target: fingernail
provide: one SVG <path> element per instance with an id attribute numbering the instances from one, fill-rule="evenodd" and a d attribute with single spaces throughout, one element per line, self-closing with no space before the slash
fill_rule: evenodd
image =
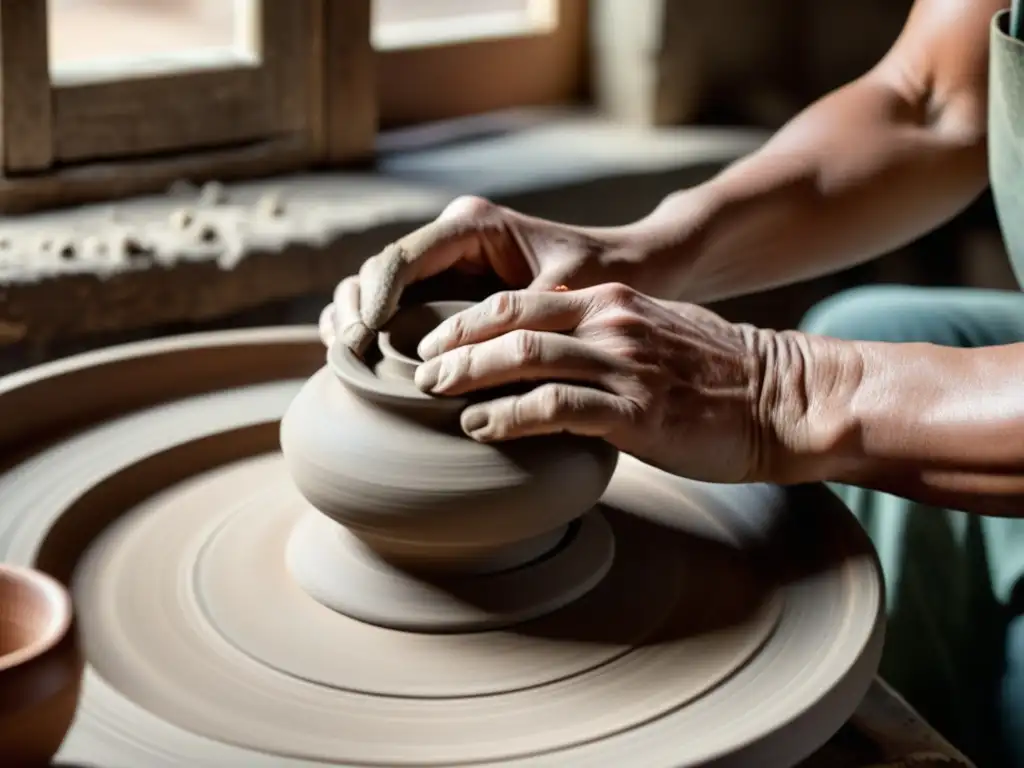
<path id="1" fill-rule="evenodd" d="M 421 390 L 426 392 L 434 390 L 437 385 L 441 369 L 440 361 L 436 360 L 424 363 L 417 367 L 414 376 L 414 382 Z"/>
<path id="2" fill-rule="evenodd" d="M 417 352 L 421 359 L 426 360 L 434 357 L 440 352 L 442 335 L 444 326 L 440 325 L 422 338 L 417 348 Z"/>
<path id="3" fill-rule="evenodd" d="M 461 419 L 461 425 L 465 433 L 474 438 L 481 437 L 474 433 L 479 433 L 487 427 L 489 422 L 489 415 L 485 409 L 480 408 L 474 409 L 466 409 L 463 413 Z"/>

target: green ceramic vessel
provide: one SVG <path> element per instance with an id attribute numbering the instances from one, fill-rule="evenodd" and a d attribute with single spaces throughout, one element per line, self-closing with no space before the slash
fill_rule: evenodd
<path id="1" fill-rule="evenodd" d="M 991 25 L 989 113 L 989 130 L 988 143 L 990 179 L 1001 230 L 1018 282 L 1024 286 L 1024 42 L 1011 37 L 1009 31 L 1010 11 L 1002 11 L 995 16 Z"/>

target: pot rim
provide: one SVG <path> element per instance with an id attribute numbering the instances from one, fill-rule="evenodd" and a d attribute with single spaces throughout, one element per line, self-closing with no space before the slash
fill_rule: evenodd
<path id="1" fill-rule="evenodd" d="M 42 634 L 28 644 L 14 651 L 0 656 L 0 674 L 40 657 L 58 645 L 68 633 L 71 627 L 73 616 L 73 605 L 69 591 L 55 578 L 37 569 L 8 563 L 0 563 L 0 574 L 5 574 L 42 591 L 49 607 L 47 626 Z"/>
<path id="2" fill-rule="evenodd" d="M 1008 42 L 1020 48 L 1024 49 L 1024 41 L 1017 39 L 1009 34 L 1009 26 L 1011 11 L 1009 8 L 1004 8 L 997 11 L 993 16 L 991 20 L 990 25 L 996 35 Z"/>
<path id="3" fill-rule="evenodd" d="M 420 390 L 411 379 L 407 380 L 379 378 L 360 358 L 338 338 L 328 348 L 327 361 L 336 378 L 357 395 L 379 405 L 395 407 L 405 410 L 418 410 L 426 415 L 441 413 L 460 413 L 469 403 L 469 399 L 463 396 L 437 396 Z M 418 361 L 396 350 L 391 342 L 387 323 L 377 336 L 378 350 L 398 361 L 415 366 Z M 406 308 L 415 310 L 421 307 L 435 307 L 452 314 L 456 311 L 472 307 L 475 302 L 453 301 L 428 302 Z"/>

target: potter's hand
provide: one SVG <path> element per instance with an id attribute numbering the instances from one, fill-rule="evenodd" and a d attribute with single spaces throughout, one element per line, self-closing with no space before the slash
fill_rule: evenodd
<path id="1" fill-rule="evenodd" d="M 730 323 L 700 306 L 678 304 L 675 312 L 624 285 L 612 284 L 563 293 L 522 291 L 500 293 L 446 321 L 423 340 L 419 352 L 426 362 L 417 369 L 416 383 L 427 392 L 454 395 L 522 381 L 545 382 L 525 394 L 503 397 L 469 406 L 462 415 L 463 431 L 478 441 L 492 441 L 564 431 L 603 438 L 629 454 L 677 474 L 721 483 L 766 479 L 779 452 L 772 385 L 765 383 L 770 361 L 779 360 L 777 334 Z"/>
<path id="2" fill-rule="evenodd" d="M 574 227 L 529 217 L 471 196 L 453 201 L 437 220 L 404 237 L 364 263 L 357 277 L 346 278 L 336 289 L 333 303 L 323 310 L 320 320 L 321 337 L 328 346 L 336 336 L 360 354 L 372 339 L 372 334 L 390 319 L 406 286 L 452 268 L 474 273 L 492 272 L 512 288 L 548 289 L 563 284 L 576 288 L 624 278 L 638 260 L 638 247 L 627 229 L 599 229 Z"/>

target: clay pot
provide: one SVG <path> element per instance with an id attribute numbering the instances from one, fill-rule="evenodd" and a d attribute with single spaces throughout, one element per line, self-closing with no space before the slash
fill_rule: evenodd
<path id="1" fill-rule="evenodd" d="M 297 489 L 317 510 L 343 526 L 383 558 L 421 568 L 473 568 L 486 561 L 503 560 L 506 566 L 531 558 L 557 540 L 560 530 L 589 510 L 603 493 L 616 467 L 617 451 L 602 440 L 566 435 L 525 439 L 490 445 L 480 444 L 460 433 L 458 418 L 468 399 L 424 395 L 411 380 L 419 361 L 415 352 L 418 341 L 444 319 L 471 305 L 467 302 L 440 302 L 403 309 L 380 334 L 375 348 L 362 361 L 341 344 L 329 349 L 328 363 L 303 386 L 281 423 L 281 448 Z"/>
<path id="2" fill-rule="evenodd" d="M 84 663 L 74 622 L 71 598 L 65 589 L 54 579 L 36 570 L 0 564 L 0 764 L 16 766 L 46 766 L 58 750 L 74 718 L 80 690 Z"/>

